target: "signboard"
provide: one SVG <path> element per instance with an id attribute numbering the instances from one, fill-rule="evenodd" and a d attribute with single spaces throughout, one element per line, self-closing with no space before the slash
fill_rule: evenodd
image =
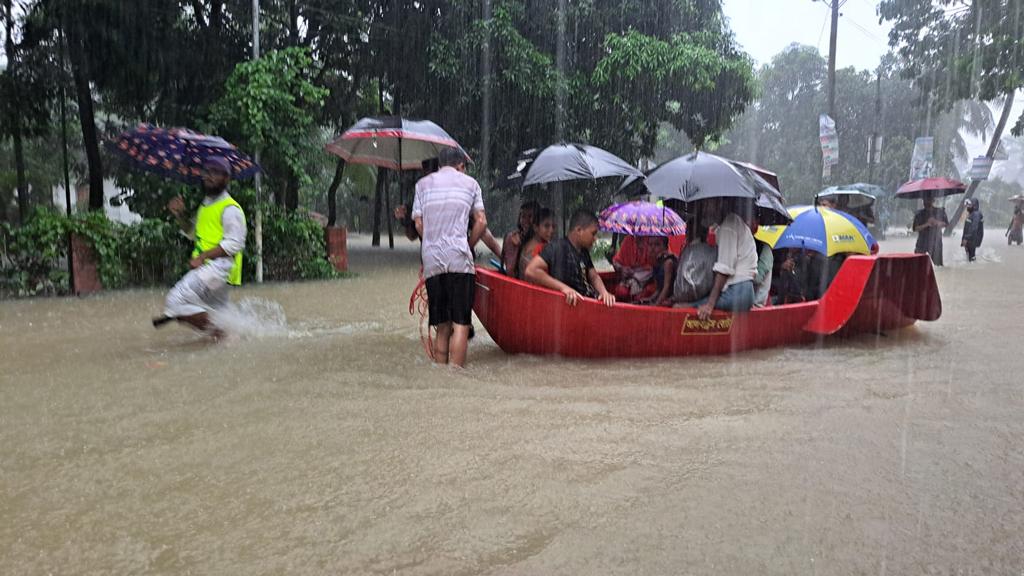
<path id="1" fill-rule="evenodd" d="M 880 164 L 881 158 L 881 153 L 883 138 L 881 135 L 868 137 L 868 150 L 867 163 L 872 164 Z"/>
<path id="2" fill-rule="evenodd" d="M 969 172 L 969 177 L 973 180 L 987 180 L 991 171 L 994 159 L 983 156 L 979 156 L 974 159 Z"/>
<path id="3" fill-rule="evenodd" d="M 823 158 L 823 178 L 829 178 L 831 174 L 831 167 L 838 164 L 839 158 L 838 137 L 836 129 L 835 121 L 826 114 L 821 114 L 819 118 L 819 135 Z"/>
<path id="4" fill-rule="evenodd" d="M 927 178 L 932 176 L 934 165 L 933 155 L 934 145 L 934 139 L 931 137 L 919 137 L 915 141 L 911 163 L 909 180 L 917 180 Z"/>

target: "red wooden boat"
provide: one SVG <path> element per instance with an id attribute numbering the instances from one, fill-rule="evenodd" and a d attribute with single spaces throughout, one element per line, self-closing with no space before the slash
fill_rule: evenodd
<path id="1" fill-rule="evenodd" d="M 848 256 L 825 295 L 817 301 L 754 309 L 750 313 L 734 315 L 716 311 L 708 321 L 699 321 L 694 308 L 669 308 L 618 304 L 610 308 L 592 299 L 570 308 L 560 293 L 511 278 L 491 270 L 477 268 L 477 290 L 474 311 L 495 342 L 504 352 L 594 358 L 629 357 L 657 357 L 726 354 L 743 350 L 805 343 L 830 334 L 872 333 L 909 327 L 918 320 L 936 320 L 941 315 L 941 301 L 928 255 L 888 254 L 873 256 Z"/>

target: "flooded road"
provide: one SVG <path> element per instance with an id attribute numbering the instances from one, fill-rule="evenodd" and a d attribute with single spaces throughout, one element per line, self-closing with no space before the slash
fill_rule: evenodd
<path id="1" fill-rule="evenodd" d="M 1020 351 L 1024 249 L 1008 249 L 993 238 L 974 265 L 964 263 L 956 241 L 947 239 L 947 267 L 936 270 L 944 306 L 942 319 L 888 335 L 712 358 L 590 362 L 507 356 L 481 330 L 470 346 L 468 369 L 459 373 L 429 365 L 407 307 L 417 270 L 415 251 L 352 249 L 353 280 L 248 287 L 234 293 L 260 321 L 239 321 L 242 336 L 215 346 L 177 326 L 154 332 L 148 320 L 161 309 L 162 291 L 114 292 L 91 298 L 0 301 L 0 573 L 7 574 L 1020 574 L 1024 569 L 1024 357 Z M 906 250 L 912 241 L 883 242 L 883 251 Z"/>

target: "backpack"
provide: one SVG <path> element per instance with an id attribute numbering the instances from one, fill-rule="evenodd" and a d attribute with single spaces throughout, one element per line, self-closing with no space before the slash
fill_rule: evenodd
<path id="1" fill-rule="evenodd" d="M 709 295 L 713 287 L 715 274 L 712 268 L 717 260 L 717 249 L 702 242 L 693 242 L 687 244 L 680 256 L 673 288 L 673 301 L 687 303 L 696 301 Z"/>

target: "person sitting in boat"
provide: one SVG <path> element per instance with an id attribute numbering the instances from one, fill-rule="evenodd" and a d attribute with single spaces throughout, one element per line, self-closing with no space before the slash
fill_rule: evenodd
<path id="1" fill-rule="evenodd" d="M 770 292 L 771 292 L 774 262 L 774 257 L 771 246 L 764 242 L 755 238 L 755 243 L 758 255 L 757 270 L 754 280 L 754 287 L 755 291 L 753 307 L 763 307 L 771 303 Z"/>
<path id="2" fill-rule="evenodd" d="M 708 319 L 714 309 L 725 310 L 735 313 L 749 311 L 753 305 L 754 299 L 753 280 L 757 272 L 758 255 L 750 227 L 736 212 L 740 207 L 736 200 L 720 198 L 708 198 L 697 202 L 698 219 L 705 225 L 714 226 L 717 249 L 717 260 L 713 267 L 715 278 L 710 295 L 690 305 L 697 307 L 698 317 L 702 320 Z"/>
<path id="3" fill-rule="evenodd" d="M 554 214 L 549 208 L 540 208 L 530 231 L 521 244 L 517 256 L 517 263 L 514 273 L 515 278 L 525 279 L 525 271 L 530 261 L 541 252 L 544 247 L 552 240 L 555 229 Z"/>
<path id="4" fill-rule="evenodd" d="M 653 283 L 656 289 L 652 296 L 638 301 L 637 304 L 650 304 L 658 306 L 672 306 L 672 294 L 676 267 L 679 260 L 671 250 L 669 237 L 656 236 L 647 238 L 649 249 L 654 256 Z"/>
<path id="5" fill-rule="evenodd" d="M 538 256 L 533 257 L 526 270 L 526 277 L 529 282 L 554 290 L 560 291 L 565 297 L 568 305 L 575 306 L 585 297 L 596 298 L 611 308 L 615 302 L 615 296 L 608 292 L 601 278 L 594 267 L 589 252 L 595 243 L 598 231 L 598 219 L 592 212 L 581 210 L 572 215 L 567 236 L 547 244 Z"/>
<path id="6" fill-rule="evenodd" d="M 520 247 L 531 230 L 540 207 L 539 203 L 535 201 L 527 201 L 522 204 L 519 211 L 516 229 L 505 236 L 499 253 L 504 272 L 509 275 L 515 275 Z"/>
<path id="7" fill-rule="evenodd" d="M 618 250 L 612 260 L 612 265 L 617 274 L 618 282 L 613 291 L 618 301 L 624 301 L 647 300 L 655 294 L 656 287 L 654 283 L 654 267 L 657 253 L 653 251 L 650 241 L 650 237 L 625 236 Z"/>

